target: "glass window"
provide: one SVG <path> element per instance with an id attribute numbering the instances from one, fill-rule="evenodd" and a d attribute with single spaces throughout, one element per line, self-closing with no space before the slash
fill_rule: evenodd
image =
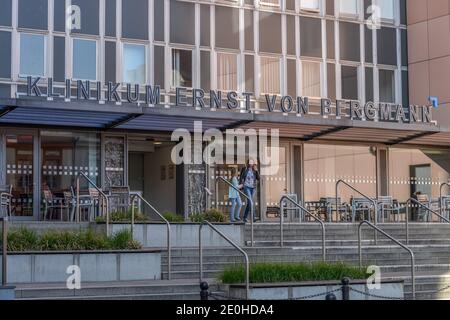
<path id="1" fill-rule="evenodd" d="M 210 82 L 211 77 L 210 76 L 210 64 L 211 66 L 210 59 L 210 52 L 208 51 L 201 51 L 200 55 L 201 65 L 201 72 L 200 76 L 201 88 L 205 90 L 205 91 L 209 91 L 211 87 Z"/>
<path id="2" fill-rule="evenodd" d="M 358 0 L 341 0 L 340 3 L 340 12 L 341 14 L 352 15 L 357 15 L 358 13 Z M 392 0 L 387 0 L 390 1 Z"/>
<path id="3" fill-rule="evenodd" d="M 295 10 L 295 6 L 296 0 L 286 0 L 286 10 L 290 10 L 294 11 Z"/>
<path id="4" fill-rule="evenodd" d="M 330 59 L 334 59 L 335 57 L 335 27 L 334 21 L 331 21 L 327 20 L 326 25 L 327 48 L 327 58 Z"/>
<path id="5" fill-rule="evenodd" d="M 176 49 L 172 49 L 172 87 L 192 87 L 192 51 L 188 50 Z"/>
<path id="6" fill-rule="evenodd" d="M 306 10 L 318 11 L 319 9 L 319 0 L 301 0 L 300 3 L 300 5 L 301 9 Z"/>
<path id="7" fill-rule="evenodd" d="M 109 0 L 111 1 L 106 1 L 105 6 L 105 35 L 115 37 L 116 35 L 116 0 Z"/>
<path id="8" fill-rule="evenodd" d="M 72 0 L 72 5 L 76 5 L 80 7 L 82 17 L 81 18 L 81 29 L 76 31 L 76 29 L 71 32 L 76 33 L 99 35 L 99 0 Z"/>
<path id="9" fill-rule="evenodd" d="M 342 60 L 355 61 L 360 61 L 360 28 L 359 24 L 353 23 L 344 22 L 340 22 L 340 57 Z"/>
<path id="10" fill-rule="evenodd" d="M 365 59 L 367 63 L 372 63 L 373 61 L 373 45 L 372 30 L 368 28 L 365 27 L 364 29 L 365 35 Z"/>
<path id="11" fill-rule="evenodd" d="M 318 57 L 322 58 L 322 27 L 321 20 L 319 19 L 307 17 L 300 17 L 300 23 L 301 37 L 301 43 L 300 47 L 302 56 Z"/>
<path id="12" fill-rule="evenodd" d="M 295 31 L 296 30 L 295 25 L 295 16 L 291 15 L 287 15 L 286 18 L 286 24 L 287 32 L 286 30 L 287 48 L 287 54 L 291 55 L 295 55 L 296 53 Z"/>
<path id="13" fill-rule="evenodd" d="M 254 56 L 252 55 L 246 55 L 245 58 L 245 90 L 248 92 L 254 92 Z"/>
<path id="14" fill-rule="evenodd" d="M 0 48 L 2 48 L 2 50 L 0 50 L 0 78 L 11 78 L 11 32 L 1 31 L 0 32 Z"/>
<path id="15" fill-rule="evenodd" d="M 170 1 L 170 19 L 171 23 L 170 30 L 170 41 L 173 43 L 178 43 L 194 45 L 195 43 L 195 33 L 194 29 L 195 25 L 195 7 L 193 3 L 190 3 L 178 1 Z"/>
<path id="16" fill-rule="evenodd" d="M 387 27 L 383 27 L 377 31 L 378 47 L 378 63 L 388 65 L 397 65 L 396 29 Z"/>
<path id="17" fill-rule="evenodd" d="M 210 7 L 209 5 L 205 5 L 201 4 L 200 7 L 200 45 L 203 46 L 210 46 Z"/>
<path id="18" fill-rule="evenodd" d="M 116 82 L 116 42 L 109 41 L 105 41 L 105 81 L 107 82 L 111 81 L 112 82 Z"/>
<path id="19" fill-rule="evenodd" d="M 0 10 L 0 25 L 3 26 L 11 26 L 12 24 L 12 0 L 0 0 L 0 8 L 1 6 L 2 10 Z"/>
<path id="20" fill-rule="evenodd" d="M 334 0 L 326 0 L 326 14 L 332 16 L 336 15 L 335 14 L 334 12 L 335 10 L 334 4 L 335 6 Z"/>
<path id="21" fill-rule="evenodd" d="M 332 100 L 336 99 L 336 68 L 334 63 L 327 63 L 327 88 L 328 92 L 327 97 Z"/>
<path id="22" fill-rule="evenodd" d="M 419 192 L 424 195 L 427 195 L 430 200 L 439 198 L 439 188 L 442 183 L 449 181 L 450 177 L 450 151 L 436 149 L 432 150 L 424 149 L 411 149 L 391 148 L 389 151 L 389 173 L 390 193 L 394 198 L 400 202 L 404 202 L 414 195 L 414 193 Z"/>
<path id="23" fill-rule="evenodd" d="M 287 59 L 287 94 L 291 96 L 292 97 L 296 97 L 297 87 L 297 76 L 296 72 L 297 68 L 296 61 L 295 59 Z"/>
<path id="24" fill-rule="evenodd" d="M 161 46 L 155 46 L 154 49 L 154 79 L 155 85 L 159 85 L 163 90 L 165 87 L 165 75 L 164 68 L 166 59 L 165 58 L 165 47 Z"/>
<path id="25" fill-rule="evenodd" d="M 125 83 L 138 84 L 146 84 L 146 49 L 145 45 L 128 44 L 124 44 L 123 65 L 123 80 Z"/>
<path id="26" fill-rule="evenodd" d="M 281 53 L 281 38 L 281 15 L 277 13 L 267 12 L 261 11 L 259 14 L 259 47 L 260 51 L 264 52 L 277 53 Z"/>
<path id="27" fill-rule="evenodd" d="M 65 0 L 55 0 L 54 3 L 54 30 L 57 31 L 61 32 L 65 32 L 66 26 L 66 7 Z"/>
<path id="28" fill-rule="evenodd" d="M 321 71 L 319 62 L 308 62 L 304 61 L 302 64 L 302 95 L 309 97 L 321 97 Z"/>
<path id="29" fill-rule="evenodd" d="M 280 5 L 280 0 L 261 0 L 260 3 L 261 5 L 272 6 L 279 7 Z"/>
<path id="30" fill-rule="evenodd" d="M 262 94 L 280 94 L 280 89 L 281 85 L 280 80 L 280 59 L 271 57 L 260 57 L 260 89 Z"/>
<path id="31" fill-rule="evenodd" d="M 237 54 L 221 53 L 217 53 L 217 89 L 227 91 L 237 90 Z"/>
<path id="32" fill-rule="evenodd" d="M 154 1 L 154 23 L 153 21 L 154 29 L 154 40 L 157 41 L 164 41 L 164 23 L 165 25 L 164 18 L 164 1 Z"/>
<path id="33" fill-rule="evenodd" d="M 98 134 L 94 133 L 80 133 L 60 131 L 42 131 L 41 136 L 41 168 L 42 190 L 49 190 L 54 194 L 61 195 L 62 192 L 71 190 L 71 186 L 75 186 L 77 174 L 81 171 L 87 173 L 90 178 L 99 185 L 100 154 L 100 140 Z M 89 188 L 85 181 L 81 181 L 81 189 Z"/>
<path id="34" fill-rule="evenodd" d="M 366 101 L 374 102 L 374 98 L 373 73 L 373 68 L 369 67 L 366 67 L 365 70 L 365 79 Z"/>
<path id="35" fill-rule="evenodd" d="M 408 85 L 409 80 L 408 71 L 402 71 L 402 103 L 404 107 L 408 107 L 409 105 L 409 83 Z"/>
<path id="36" fill-rule="evenodd" d="M 122 36 L 125 38 L 148 40 L 148 0 L 127 0 L 122 2 Z M 155 3 L 162 3 L 165 1 L 155 1 Z M 156 24 L 156 18 L 155 21 Z"/>
<path id="37" fill-rule="evenodd" d="M 26 28 L 44 30 L 48 30 L 48 0 L 18 0 L 18 24 L 19 28 Z"/>
<path id="38" fill-rule="evenodd" d="M 380 8 L 381 18 L 383 19 L 394 20 L 395 14 L 394 16 L 396 0 L 376 0 Z"/>
<path id="39" fill-rule="evenodd" d="M 379 92 L 380 96 L 379 98 L 380 102 L 394 103 L 395 101 L 395 74 L 393 70 L 379 70 Z"/>
<path id="40" fill-rule="evenodd" d="M 45 74 L 45 37 L 42 35 L 27 34 L 23 33 L 20 36 L 20 76 L 39 76 L 43 77 Z"/>
<path id="41" fill-rule="evenodd" d="M 97 78 L 97 45 L 96 41 L 79 39 L 73 39 L 73 78 L 79 80 L 90 80 L 95 81 Z"/>
<path id="42" fill-rule="evenodd" d="M 221 6 L 215 5 L 215 23 L 216 47 L 222 48 L 239 49 L 239 9 L 235 8 Z"/>
<path id="43" fill-rule="evenodd" d="M 347 66 L 342 66 L 341 73 L 342 94 L 342 98 L 345 99 L 354 100 L 358 100 L 358 71 L 357 67 Z"/>
<path id="44" fill-rule="evenodd" d="M 54 44 L 53 53 L 54 57 L 53 62 L 53 77 L 55 82 L 64 82 L 66 78 L 65 75 L 65 38 L 63 37 L 56 37 L 55 35 L 54 40 Z"/>
<path id="45" fill-rule="evenodd" d="M 12 212 L 14 216 L 33 216 L 34 183 L 33 176 L 33 159 L 34 153 L 33 149 L 34 139 L 33 135 L 23 134 L 7 134 L 6 137 L 6 184 L 13 186 L 12 196 L 13 194 Z"/>
<path id="46" fill-rule="evenodd" d="M 357 189 L 363 193 L 371 197 L 375 197 L 377 188 L 376 159 L 376 150 L 372 147 L 345 146 L 304 144 L 305 201 L 318 201 L 322 198 L 335 198 L 335 184 L 337 180 L 343 179 L 350 183 Z M 339 194 L 342 202 L 349 203 L 352 196 L 358 198 L 362 197 L 343 187 Z"/>
<path id="47" fill-rule="evenodd" d="M 403 29 L 399 32 L 401 32 L 401 60 L 402 66 L 407 67 L 408 65 L 408 45 L 407 30 Z"/>
<path id="48" fill-rule="evenodd" d="M 244 14 L 245 32 L 245 50 L 249 50 L 253 51 L 254 45 L 254 28 L 253 11 L 251 10 L 244 10 Z"/>

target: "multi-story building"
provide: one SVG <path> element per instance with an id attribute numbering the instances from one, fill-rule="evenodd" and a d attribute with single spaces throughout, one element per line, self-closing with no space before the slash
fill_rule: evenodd
<path id="1" fill-rule="evenodd" d="M 178 128 L 192 130 L 196 121 L 202 121 L 202 129 L 280 129 L 280 166 L 275 174 L 262 177 L 258 190 L 258 216 L 266 220 L 284 194 L 294 194 L 311 208 L 321 200 L 335 196 L 335 182 L 342 178 L 370 197 L 390 195 L 401 203 L 418 190 L 432 199 L 439 196 L 439 185 L 449 179 L 449 135 L 440 118 L 433 117 L 426 100 L 414 101 L 424 106 L 408 106 L 408 68 L 417 68 L 415 55 L 408 66 L 406 15 L 410 1 L 386 0 L 217 0 L 0 0 L 0 184 L 13 186 L 14 216 L 41 220 L 44 215 L 41 203 L 48 194 L 59 195 L 72 190 L 79 171 L 87 173 L 98 186 L 129 185 L 132 192 L 140 193 L 161 211 L 170 211 L 185 215 L 216 205 L 227 211 L 229 189 L 225 186 L 214 192 L 214 181 L 217 176 L 230 177 L 230 170 L 243 164 L 212 165 L 200 164 L 174 165 L 171 160 L 172 132 Z M 353 193 L 342 190 L 343 201 L 349 201 Z M 413 85 L 412 98 L 423 95 Z M 211 200 L 205 188 L 213 190 Z"/>

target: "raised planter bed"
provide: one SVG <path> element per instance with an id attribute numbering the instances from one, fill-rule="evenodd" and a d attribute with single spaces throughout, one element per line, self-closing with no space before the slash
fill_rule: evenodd
<path id="1" fill-rule="evenodd" d="M 8 284 L 35 283 L 49 283 L 66 282 L 70 274 L 66 273 L 67 268 L 72 265 L 76 265 L 80 267 L 81 275 L 81 282 L 133 281 L 134 280 L 157 280 L 161 279 L 161 250 L 141 250 L 137 251 L 96 251 L 50 252 L 34 252 L 8 253 Z"/>
<path id="2" fill-rule="evenodd" d="M 288 300 L 292 299 L 303 300 L 325 300 L 326 294 L 321 293 L 333 292 L 337 300 L 342 300 L 342 284 L 338 281 L 323 281 L 319 282 L 284 283 L 264 284 L 250 284 L 249 300 Z M 369 290 L 366 284 L 366 280 L 355 281 L 350 281 L 350 287 L 356 290 L 366 293 L 366 294 L 359 293 L 350 289 L 350 300 L 385 300 L 373 296 L 386 297 L 400 299 L 404 299 L 404 285 L 403 281 L 383 281 L 380 290 Z M 227 292 L 230 299 L 245 299 L 246 291 L 245 285 L 237 284 L 231 285 L 222 285 L 222 291 Z"/>
<path id="3" fill-rule="evenodd" d="M 166 246 L 166 224 L 162 223 L 137 223 L 134 227 L 134 239 L 138 241 L 146 248 L 160 248 Z M 198 241 L 199 223 L 171 223 L 171 246 L 180 248 L 187 247 L 198 247 Z M 215 225 L 218 229 L 231 239 L 238 245 L 244 245 L 245 239 L 244 234 L 245 228 L 245 224 L 231 224 L 221 223 Z M 206 247 L 219 247 L 226 246 L 229 244 L 216 233 L 204 225 L 202 233 L 203 240 Z M 122 223 L 112 223 L 112 233 L 120 231 L 124 229 L 130 229 L 131 225 Z"/>

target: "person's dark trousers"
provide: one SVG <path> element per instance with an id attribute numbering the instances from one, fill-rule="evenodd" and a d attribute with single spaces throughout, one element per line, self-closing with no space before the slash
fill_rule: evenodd
<path id="1" fill-rule="evenodd" d="M 247 201 L 247 203 L 243 219 L 245 220 L 243 221 L 247 221 L 248 215 L 250 214 L 253 203 L 253 199 L 255 188 L 245 187 L 244 188 L 244 192 L 252 201 L 248 201 L 248 199 L 246 199 Z"/>

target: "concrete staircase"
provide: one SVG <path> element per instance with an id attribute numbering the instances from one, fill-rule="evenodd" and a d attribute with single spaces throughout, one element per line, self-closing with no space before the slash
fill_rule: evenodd
<path id="1" fill-rule="evenodd" d="M 18 285 L 16 289 L 16 299 L 19 300 L 200 300 L 200 290 L 198 280 L 191 280 L 182 280 L 166 281 L 162 280 L 147 282 L 134 281 L 122 282 L 100 283 L 83 283 L 81 290 L 69 290 L 62 284 L 48 284 Z M 217 291 L 217 285 L 213 279 L 208 280 L 212 291 Z"/>
<path id="2" fill-rule="evenodd" d="M 450 225 L 438 224 L 410 224 L 410 246 L 415 254 L 416 264 L 417 299 L 450 299 L 450 287 L 440 292 L 434 293 L 440 289 L 450 286 Z M 284 225 L 285 241 L 283 249 L 279 247 L 279 225 L 269 224 L 256 224 L 255 229 L 255 247 L 247 247 L 246 251 L 249 255 L 251 262 L 308 262 L 321 260 L 321 233 L 317 225 Z M 381 267 L 383 279 L 401 279 L 405 281 L 405 290 L 407 299 L 411 297 L 410 270 L 410 258 L 409 254 L 386 238 L 379 234 L 377 246 L 373 244 L 373 230 L 363 228 L 363 264 L 368 265 L 376 265 Z M 343 262 L 354 265 L 358 265 L 357 235 L 358 229 L 357 225 L 347 224 L 338 225 L 334 224 L 326 225 L 327 261 L 332 262 Z M 206 248 L 204 252 L 204 277 L 215 278 L 226 268 L 235 264 L 241 264 L 244 260 L 235 249 L 231 248 Z M 172 278 L 177 279 L 186 279 L 199 277 L 198 248 L 187 249 L 174 249 L 172 257 Z M 404 224 L 386 224 L 380 226 L 390 234 L 404 242 L 405 238 Z M 247 241 L 250 241 L 250 229 L 247 225 Z M 166 272 L 166 261 L 164 256 L 163 261 L 163 271 Z"/>
<path id="3" fill-rule="evenodd" d="M 174 248 L 172 252 L 172 281 L 166 281 L 107 283 L 95 283 L 83 284 L 82 290 L 69 291 L 62 285 L 32 285 L 18 286 L 17 299 L 177 299 L 194 300 L 199 299 L 199 286 L 198 281 L 199 271 L 198 248 Z M 416 299 L 450 299 L 450 224 L 410 224 L 410 246 L 416 256 Z M 285 240 L 284 247 L 279 248 L 279 224 L 255 224 L 255 247 L 245 247 L 251 262 L 308 262 L 321 260 L 321 235 L 319 226 L 315 224 L 291 225 L 284 225 Z M 406 298 L 411 298 L 410 267 L 410 259 L 409 254 L 379 234 L 377 246 L 373 242 L 373 231 L 364 227 L 363 237 L 364 241 L 363 260 L 364 265 L 377 265 L 381 267 L 383 279 L 400 279 L 405 281 Z M 357 225 L 347 224 L 328 224 L 326 228 L 327 252 L 327 261 L 332 262 L 342 261 L 354 265 L 358 265 L 357 234 Z M 212 291 L 218 291 L 217 278 L 225 268 L 244 262 L 242 257 L 233 247 L 222 247 L 218 248 L 206 247 L 204 251 L 204 277 L 208 279 Z M 385 224 L 380 226 L 387 232 L 403 242 L 405 237 L 404 224 Z M 166 261 L 167 257 L 164 252 L 162 262 L 163 277 L 167 275 Z M 247 241 L 250 240 L 250 226 L 246 226 Z"/>

